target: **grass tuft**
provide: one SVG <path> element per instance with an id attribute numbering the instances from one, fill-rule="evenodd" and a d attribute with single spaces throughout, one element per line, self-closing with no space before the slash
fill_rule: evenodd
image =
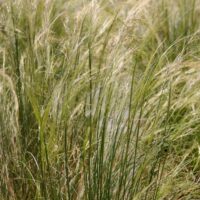
<path id="1" fill-rule="evenodd" d="M 0 0 L 0 199 L 5 200 L 38 199 L 51 200 L 72 199 L 103 200 L 118 200 L 195 199 L 200 199 L 200 138 L 199 134 L 200 126 L 200 94 L 199 89 L 200 79 L 199 75 L 200 71 L 200 24 L 199 20 L 200 10 L 200 0 L 151 0 L 99 1 L 29 0 Z"/>

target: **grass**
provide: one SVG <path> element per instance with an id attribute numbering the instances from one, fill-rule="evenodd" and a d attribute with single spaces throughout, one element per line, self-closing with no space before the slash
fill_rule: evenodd
<path id="1" fill-rule="evenodd" d="M 89 1 L 75 0 L 71 1 L 57 0 L 48 1 L 38 0 L 1 0 L 0 5 L 0 199 L 4 200 L 31 199 L 58 200 L 63 199 L 72 200 L 76 199 L 101 200 L 137 200 L 176 199 L 185 200 L 200 199 L 200 138 L 199 134 L 200 110 L 199 76 L 200 70 L 200 25 L 199 21 L 200 11 L 200 0 L 175 0 Z"/>

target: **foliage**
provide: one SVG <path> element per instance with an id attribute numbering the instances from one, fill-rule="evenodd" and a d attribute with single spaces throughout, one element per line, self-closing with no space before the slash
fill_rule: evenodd
<path id="1" fill-rule="evenodd" d="M 71 1 L 59 0 L 1 0 L 0 5 L 0 199 L 11 200 L 23 199 L 68 200 L 78 199 L 99 200 L 114 199 L 118 200 L 191 199 L 200 199 L 200 99 L 199 85 L 200 81 L 200 38 L 199 32 L 200 0 L 194 0 L 124 0 L 99 0 L 85 1 L 75 0 Z"/>

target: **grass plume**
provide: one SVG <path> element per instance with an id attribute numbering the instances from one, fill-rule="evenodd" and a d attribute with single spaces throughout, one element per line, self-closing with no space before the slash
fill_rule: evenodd
<path id="1" fill-rule="evenodd" d="M 200 199 L 200 138 L 199 134 L 200 110 L 200 94 L 199 89 L 200 57 L 200 4 L 199 0 L 124 0 L 98 0 L 87 1 L 75 0 L 71 1 L 57 0 L 0 0 L 0 199 L 5 200 L 31 199 L 58 200 L 65 199 L 112 200 Z"/>

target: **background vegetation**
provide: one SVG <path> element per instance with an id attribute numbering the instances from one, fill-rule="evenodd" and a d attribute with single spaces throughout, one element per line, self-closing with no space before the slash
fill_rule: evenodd
<path id="1" fill-rule="evenodd" d="M 192 0 L 67 0 L 0 0 L 0 200 L 29 200 L 33 199 L 56 200 L 64 199 L 71 200 L 77 199 L 100 200 L 153 200 L 158 199 L 169 200 L 200 200 L 200 38 L 200 0 Z"/>

